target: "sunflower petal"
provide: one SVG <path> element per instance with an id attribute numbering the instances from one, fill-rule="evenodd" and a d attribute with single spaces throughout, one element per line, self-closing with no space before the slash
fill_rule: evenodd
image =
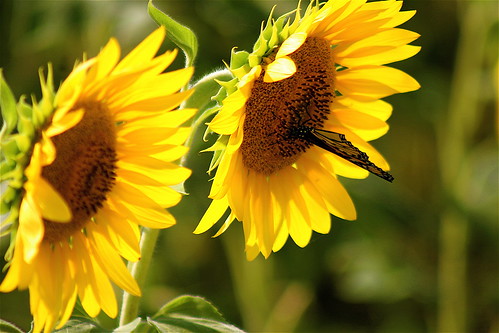
<path id="1" fill-rule="evenodd" d="M 34 187 L 34 191 L 33 195 L 37 198 L 41 216 L 46 219 L 54 222 L 67 223 L 71 221 L 72 216 L 71 211 L 65 200 L 62 197 L 50 184 L 42 178 L 40 178 L 37 183 Z"/>
<path id="2" fill-rule="evenodd" d="M 420 88 L 419 83 L 407 74 L 399 70 L 393 68 L 381 66 L 365 66 L 357 68 L 341 71 L 337 73 L 337 84 L 336 88 L 344 95 L 348 95 L 354 97 L 370 99 L 372 100 L 382 98 L 397 93 L 409 92 Z"/>
<path id="3" fill-rule="evenodd" d="M 113 249 L 107 238 L 100 233 L 90 231 L 90 240 L 93 244 L 92 249 L 95 249 L 95 253 L 93 257 L 97 260 L 102 268 L 106 273 L 105 275 L 110 277 L 121 289 L 125 290 L 131 294 L 139 297 L 141 293 L 139 286 L 130 274 L 120 257 Z"/>
<path id="4" fill-rule="evenodd" d="M 298 163 L 300 165 L 299 169 L 303 175 L 307 177 L 323 197 L 325 203 L 330 213 L 343 219 L 348 220 L 356 220 L 356 212 L 355 207 L 348 193 L 335 177 L 331 175 L 328 171 L 324 169 L 316 162 L 303 156 Z"/>
<path id="5" fill-rule="evenodd" d="M 244 109 L 244 105 L 246 102 L 246 98 L 240 90 L 238 90 L 233 93 L 223 100 L 223 105 L 218 113 L 208 125 L 210 129 L 220 134 L 230 135 L 236 130 L 239 123 L 239 120 L 242 114 Z"/>
<path id="6" fill-rule="evenodd" d="M 220 220 L 220 219 L 226 211 L 229 205 L 226 195 L 220 199 L 216 200 L 213 200 L 209 207 L 203 216 L 201 220 L 196 228 L 193 233 L 197 234 L 204 233 Z"/>
<path id="7" fill-rule="evenodd" d="M 162 25 L 147 37 L 136 47 L 123 59 L 119 63 L 114 70 L 114 72 L 118 72 L 123 71 L 129 68 L 135 68 L 142 65 L 150 60 L 154 57 L 162 43 L 165 37 L 166 33 L 165 29 Z"/>
<path id="8" fill-rule="evenodd" d="M 44 225 L 38 208 L 33 197 L 31 195 L 27 195 L 21 203 L 19 215 L 19 228 L 18 232 L 23 239 L 22 243 L 24 244 L 24 259 L 27 263 L 31 263 L 33 261 L 39 250 L 39 246 L 43 238 L 44 232 Z"/>
<path id="9" fill-rule="evenodd" d="M 292 53 L 302 46 L 308 36 L 306 32 L 298 32 L 289 36 L 281 45 L 276 55 L 276 59 L 283 57 Z"/>
<path id="10" fill-rule="evenodd" d="M 271 63 L 266 67 L 264 78 L 264 82 L 274 82 L 283 80 L 295 74 L 297 69 L 296 70 L 296 65 L 292 59 L 286 56 L 282 56 L 284 57 L 277 58 Z"/>

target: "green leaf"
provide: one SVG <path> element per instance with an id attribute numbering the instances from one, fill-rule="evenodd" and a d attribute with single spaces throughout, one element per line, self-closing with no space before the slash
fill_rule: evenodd
<path id="1" fill-rule="evenodd" d="M 160 332 L 226 332 L 242 333 L 243 331 L 236 327 L 227 323 L 219 311 L 209 302 L 201 297 L 187 296 L 182 296 L 173 300 L 161 308 L 153 318 L 148 318 L 148 322 L 152 325 Z"/>
<path id="2" fill-rule="evenodd" d="M 66 333 L 111 333 L 112 331 L 103 328 L 99 326 L 94 322 L 88 319 L 84 318 L 75 318 L 68 321 L 63 327 L 53 332 Z"/>
<path id="3" fill-rule="evenodd" d="M 24 333 L 23 331 L 11 323 L 6 321 L 2 319 L 0 319 L 0 332 L 5 333 Z"/>
<path id="4" fill-rule="evenodd" d="M 153 318 L 155 318 L 158 316 L 176 314 L 185 315 L 189 315 L 194 317 L 198 317 L 207 318 L 218 320 L 224 320 L 220 312 L 209 302 L 201 297 L 184 295 L 176 298 L 163 306 Z"/>
<path id="5" fill-rule="evenodd" d="M 148 318 L 148 322 L 156 328 L 159 332 L 164 333 L 231 333 L 229 332 L 238 333 L 243 333 L 245 332 L 232 325 L 214 320 L 187 316 L 179 316 L 173 316 L 157 319 L 159 320 L 153 320 Z"/>
<path id="6" fill-rule="evenodd" d="M 137 328 L 141 323 L 142 319 L 140 318 L 136 318 L 135 320 L 125 325 L 119 327 L 114 330 L 113 332 L 119 333 L 120 332 L 131 332 Z"/>
<path id="7" fill-rule="evenodd" d="M 152 0 L 150 0 L 148 4 L 148 13 L 156 23 L 165 27 L 166 28 L 167 36 L 170 40 L 183 50 L 186 57 L 186 67 L 192 66 L 196 57 L 198 49 L 198 43 L 197 38 L 193 31 L 177 22 L 157 8 L 152 4 Z"/>
<path id="8" fill-rule="evenodd" d="M 0 132 L 0 137 L 3 137 L 4 135 L 12 133 L 13 129 L 16 127 L 17 121 L 16 101 L 12 92 L 4 79 L 2 70 L 0 68 L 0 105 L 1 113 L 3 121 L 2 128 Z"/>

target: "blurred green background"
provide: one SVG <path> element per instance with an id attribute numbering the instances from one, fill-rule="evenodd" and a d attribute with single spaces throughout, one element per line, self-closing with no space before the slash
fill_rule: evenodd
<path id="1" fill-rule="evenodd" d="M 212 155 L 197 152 L 208 145 L 199 140 L 192 149 L 188 162 L 194 173 L 186 185 L 189 195 L 172 211 L 179 218 L 176 226 L 161 232 L 142 302 L 142 315 L 150 315 L 169 299 L 185 293 L 204 296 L 215 304 L 230 322 L 250 332 L 499 332 L 499 326 L 497 109 L 498 11 L 498 1 L 426 1 L 407 0 L 402 8 L 419 12 L 403 27 L 423 35 L 413 44 L 423 46 L 422 51 L 414 58 L 392 65 L 413 75 L 423 86 L 419 91 L 387 98 L 394 106 L 390 133 L 373 143 L 390 161 L 396 182 L 388 184 L 372 176 L 365 180 L 342 180 L 357 206 L 358 221 L 348 222 L 332 217 L 332 232 L 328 235 L 315 234 L 307 247 L 301 250 L 289 240 L 283 249 L 266 260 L 260 257 L 251 263 L 245 261 L 242 228 L 237 222 L 221 237 L 212 240 L 213 230 L 199 236 L 191 234 L 208 205 L 209 176 L 205 172 Z M 94 57 L 111 36 L 116 36 L 125 55 L 157 26 L 147 15 L 147 1 L 53 1 L 1 0 L 0 5 L 0 66 L 14 93 L 40 96 L 37 69 L 52 61 L 57 82 L 63 80 L 83 53 Z M 231 47 L 250 50 L 272 6 L 277 3 L 276 13 L 281 14 L 296 7 L 296 1 L 203 0 L 189 1 L 155 1 L 158 7 L 196 32 L 200 43 L 195 76 L 199 78 L 228 63 Z M 28 330 L 31 321 L 27 292 L 0 293 L 0 316 Z M 6 239 L 0 243 L 2 255 L 6 248 Z M 182 67 L 183 61 L 180 57 L 173 67 Z"/>

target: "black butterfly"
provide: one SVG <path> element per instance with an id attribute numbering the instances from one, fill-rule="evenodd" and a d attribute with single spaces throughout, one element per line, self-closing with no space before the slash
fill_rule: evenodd
<path id="1" fill-rule="evenodd" d="M 308 126 L 303 125 L 293 130 L 295 136 L 318 146 L 341 157 L 346 160 L 390 182 L 394 180 L 393 176 L 380 168 L 370 161 L 368 155 L 353 145 L 350 141 L 346 139 L 345 135 L 340 133 L 318 129 Z"/>

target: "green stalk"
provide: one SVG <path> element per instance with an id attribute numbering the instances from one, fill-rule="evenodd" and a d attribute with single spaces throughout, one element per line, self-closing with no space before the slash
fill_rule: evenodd
<path id="1" fill-rule="evenodd" d="M 225 249 L 232 278 L 235 297 L 240 310 L 244 328 L 249 332 L 261 332 L 267 320 L 271 307 L 270 301 L 272 294 L 272 285 L 273 281 L 272 276 L 272 271 L 273 267 L 271 262 L 262 259 L 261 256 L 250 262 L 246 260 L 245 254 L 242 250 L 243 244 L 233 231 L 228 230 L 224 236 L 220 238 Z"/>
<path id="2" fill-rule="evenodd" d="M 440 219 L 438 284 L 438 296 L 437 332 L 468 332 L 467 313 L 467 280 L 469 223 L 466 204 L 470 178 L 467 158 L 471 149 L 472 140 L 480 110 L 479 106 L 481 87 L 480 77 L 482 73 L 482 68 L 487 34 L 495 19 L 496 7 L 480 2 L 461 2 L 461 11 L 462 15 L 460 36 L 456 57 L 454 76 L 451 85 L 449 108 L 448 112 L 442 120 L 440 130 L 441 167 L 442 185 L 445 200 Z"/>
<path id="3" fill-rule="evenodd" d="M 141 242 L 140 241 L 141 259 L 136 262 L 131 262 L 127 265 L 129 270 L 141 289 L 142 290 L 151 261 L 158 236 L 160 230 L 158 229 L 143 228 Z M 123 299 L 120 317 L 120 326 L 123 326 L 137 318 L 141 298 L 130 294 L 125 291 L 123 295 Z"/>

